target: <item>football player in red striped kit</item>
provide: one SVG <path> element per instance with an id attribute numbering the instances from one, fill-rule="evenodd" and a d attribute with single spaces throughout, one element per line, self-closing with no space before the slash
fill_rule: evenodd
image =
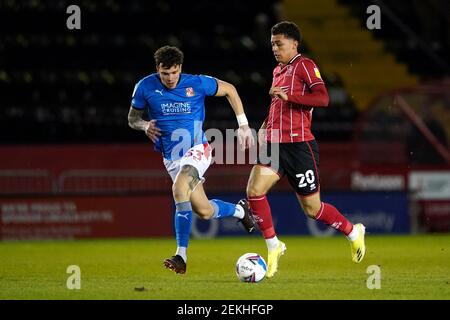
<path id="1" fill-rule="evenodd" d="M 301 40 L 300 30 L 295 23 L 284 21 L 273 26 L 271 32 L 271 42 L 273 54 L 278 64 L 273 72 L 273 81 L 269 93 L 271 97 L 271 101 L 269 113 L 258 134 L 258 139 L 261 144 L 267 143 L 267 150 L 271 151 L 271 144 L 278 144 L 279 156 L 277 165 L 265 164 L 259 159 L 257 164 L 252 168 L 247 187 L 247 197 L 256 221 L 265 238 L 268 249 L 268 268 L 267 277 L 271 277 L 276 273 L 280 256 L 286 251 L 286 245 L 278 239 L 272 221 L 271 210 L 266 197 L 267 193 L 283 176 L 287 176 L 306 215 L 310 218 L 320 221 L 344 234 L 350 241 L 352 260 L 357 263 L 361 262 L 365 254 L 365 245 L 364 241 L 365 227 L 361 224 L 353 224 L 349 221 L 332 205 L 321 201 L 320 194 L 319 169 L 319 153 L 318 146 L 311 131 L 313 109 L 327 107 L 329 102 L 328 93 L 317 66 L 314 61 L 302 55 L 298 51 Z"/>

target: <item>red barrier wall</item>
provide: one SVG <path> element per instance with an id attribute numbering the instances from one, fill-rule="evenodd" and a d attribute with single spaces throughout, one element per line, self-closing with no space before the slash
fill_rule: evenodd
<path id="1" fill-rule="evenodd" d="M 58 174 L 62 171 L 72 169 L 149 169 L 160 169 L 165 170 L 161 159 L 161 154 L 154 151 L 152 144 L 128 144 L 124 145 L 55 145 L 21 146 L 0 146 L 0 169 L 49 169 L 53 174 Z"/>
<path id="2" fill-rule="evenodd" d="M 5 240 L 28 239 L 67 239 L 90 238 L 140 237 L 173 236 L 173 223 L 172 200 L 170 196 L 123 196 L 115 197 L 107 196 L 85 197 L 70 197 L 22 198 L 0 199 L 0 239 Z"/>
<path id="3" fill-rule="evenodd" d="M 90 170 L 94 169 L 105 170 L 160 170 L 164 181 L 158 180 L 157 184 L 162 186 L 164 191 L 170 189 L 171 181 L 162 162 L 161 154 L 154 151 L 152 144 L 126 144 L 122 145 L 54 145 L 32 146 L 0 146 L 0 170 L 32 170 L 43 169 L 49 171 L 54 179 L 64 171 L 77 169 Z M 351 144 L 320 144 L 320 167 L 322 187 L 326 189 L 348 189 L 350 185 L 350 176 L 351 168 L 354 164 L 354 155 Z M 236 192 L 245 189 L 252 164 L 243 165 L 213 164 L 206 174 L 208 190 L 213 191 L 227 190 Z M 283 180 L 276 186 L 276 190 L 290 190 L 289 182 Z M 19 190 L 21 182 L 17 180 L 7 182 L 11 184 L 10 189 Z M 49 181 L 42 181 L 39 183 L 48 185 Z M 47 185 L 47 190 L 52 189 Z"/>

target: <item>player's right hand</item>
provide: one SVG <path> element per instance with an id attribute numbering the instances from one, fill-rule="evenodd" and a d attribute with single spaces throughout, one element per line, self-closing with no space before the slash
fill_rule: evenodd
<path id="1" fill-rule="evenodd" d="M 149 121 L 145 131 L 145 133 L 150 139 L 153 143 L 157 143 L 156 142 L 161 135 L 161 130 L 157 127 L 156 126 L 156 121 L 158 121 L 154 119 Z"/>
<path id="2" fill-rule="evenodd" d="M 285 87 L 271 87 L 269 91 L 269 95 L 273 97 L 278 98 L 284 101 L 288 101 L 287 88 Z"/>

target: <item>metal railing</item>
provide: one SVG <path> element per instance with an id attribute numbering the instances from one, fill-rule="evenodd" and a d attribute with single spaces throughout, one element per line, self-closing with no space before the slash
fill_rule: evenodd
<path id="1" fill-rule="evenodd" d="M 53 175 L 49 170 L 45 170 L 39 169 L 35 170 L 27 169 L 8 169 L 6 170 L 0 170 L 0 194 L 24 194 L 47 193 L 54 193 L 57 189 Z"/>

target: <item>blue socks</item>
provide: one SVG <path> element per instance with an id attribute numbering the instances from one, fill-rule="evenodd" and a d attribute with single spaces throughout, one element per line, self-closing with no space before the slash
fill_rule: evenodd
<path id="1" fill-rule="evenodd" d="M 213 219 L 220 219 L 225 217 L 236 216 L 239 218 L 243 218 L 243 212 L 241 217 L 240 210 L 237 209 L 241 207 L 234 204 L 217 199 L 211 199 L 210 202 L 214 209 Z"/>
<path id="2" fill-rule="evenodd" d="M 185 201 L 187 202 L 176 203 L 176 210 L 174 218 L 177 246 L 177 250 L 176 254 L 181 256 L 186 263 L 187 259 L 187 253 L 186 253 L 189 241 L 192 222 L 192 207 L 190 201 Z M 223 200 L 214 199 L 209 201 L 214 209 L 213 219 L 219 219 L 233 216 L 242 219 L 244 216 L 244 212 L 241 206 L 237 206 L 234 204 L 222 201 Z"/>
<path id="3" fill-rule="evenodd" d="M 175 224 L 175 229 L 177 245 L 179 247 L 183 247 L 187 248 L 188 246 L 189 239 L 192 221 L 192 207 L 190 201 L 180 203 L 176 203 Z"/>

